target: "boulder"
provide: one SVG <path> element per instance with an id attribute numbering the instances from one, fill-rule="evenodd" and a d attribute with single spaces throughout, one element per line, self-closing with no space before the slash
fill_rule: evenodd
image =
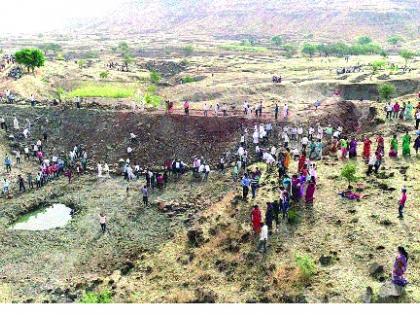
<path id="1" fill-rule="evenodd" d="M 379 291 L 378 298 L 378 302 L 383 303 L 393 303 L 398 302 L 403 295 L 404 295 L 405 291 L 404 287 L 398 286 L 389 281 L 382 286 Z"/>
<path id="2" fill-rule="evenodd" d="M 384 272 L 384 268 L 383 265 L 381 265 L 375 262 L 369 266 L 369 273 L 372 277 L 377 278 L 381 276 Z"/>

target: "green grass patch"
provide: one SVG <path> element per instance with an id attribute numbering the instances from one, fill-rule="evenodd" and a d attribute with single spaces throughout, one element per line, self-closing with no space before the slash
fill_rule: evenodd
<path id="1" fill-rule="evenodd" d="M 246 45 L 242 44 L 226 44 L 224 45 L 220 45 L 219 48 L 225 50 L 232 51 L 236 51 L 255 52 L 265 52 L 269 50 L 265 47 L 257 46 Z"/>
<path id="2" fill-rule="evenodd" d="M 80 302 L 84 304 L 103 304 L 112 303 L 112 299 L 111 292 L 107 290 L 102 291 L 98 293 L 92 292 L 86 292 L 82 297 Z"/>
<path id="3" fill-rule="evenodd" d="M 135 88 L 130 86 L 123 86 L 111 84 L 88 84 L 77 88 L 69 92 L 66 96 L 70 98 L 78 96 L 81 97 L 93 97 L 114 98 L 129 98 L 134 96 L 135 92 Z"/>
<path id="4" fill-rule="evenodd" d="M 308 279 L 315 275 L 316 271 L 316 265 L 314 260 L 308 255 L 302 255 L 296 254 L 295 257 L 295 262 L 299 269 L 304 279 Z"/>

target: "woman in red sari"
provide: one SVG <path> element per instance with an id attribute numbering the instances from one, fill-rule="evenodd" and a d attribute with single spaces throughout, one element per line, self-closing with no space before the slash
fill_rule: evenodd
<path id="1" fill-rule="evenodd" d="M 299 159 L 298 164 L 298 173 L 300 173 L 304 168 L 306 160 L 306 154 L 307 153 L 303 152 Z"/>
<path id="2" fill-rule="evenodd" d="M 368 160 L 370 156 L 371 146 L 372 142 L 367 136 L 364 141 L 363 152 L 363 158 L 366 160 Z"/>
<path id="3" fill-rule="evenodd" d="M 262 216 L 261 211 L 258 206 L 259 205 L 255 205 L 252 210 L 251 214 L 251 218 L 253 229 L 255 233 L 255 234 L 259 234 L 261 229 Z"/>

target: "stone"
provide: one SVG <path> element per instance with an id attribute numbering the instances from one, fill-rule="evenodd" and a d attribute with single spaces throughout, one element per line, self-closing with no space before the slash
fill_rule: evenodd
<path id="1" fill-rule="evenodd" d="M 384 272 L 384 267 L 375 262 L 369 266 L 369 273 L 372 277 L 377 278 L 381 276 Z"/>
<path id="2" fill-rule="evenodd" d="M 319 261 L 322 266 L 326 266 L 331 265 L 333 261 L 333 257 L 332 256 L 328 256 L 322 255 L 319 259 Z"/>
<path id="3" fill-rule="evenodd" d="M 190 246 L 195 247 L 200 247 L 205 241 L 203 233 L 204 232 L 200 229 L 192 229 L 187 232 L 187 236 L 188 240 Z"/>
<path id="4" fill-rule="evenodd" d="M 397 286 L 390 281 L 384 284 L 383 284 L 379 291 L 378 296 L 378 302 L 385 303 L 394 303 L 399 301 L 401 297 L 405 294 L 405 290 L 404 287 L 398 286 Z"/>

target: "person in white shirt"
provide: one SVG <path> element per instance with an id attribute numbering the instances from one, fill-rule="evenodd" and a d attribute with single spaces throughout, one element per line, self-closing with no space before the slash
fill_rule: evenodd
<path id="1" fill-rule="evenodd" d="M 14 117 L 13 121 L 13 125 L 15 130 L 19 130 L 19 123 L 16 117 Z"/>
<path id="2" fill-rule="evenodd" d="M 203 108 L 204 116 L 207 117 L 208 115 L 209 107 L 206 102 L 205 104 L 204 102 Z"/>
<path id="3" fill-rule="evenodd" d="M 257 251 L 264 253 L 266 253 L 267 249 L 268 233 L 268 227 L 265 223 L 261 223 L 261 229 L 259 237 L 259 242 L 258 246 Z"/>
<path id="4" fill-rule="evenodd" d="M 238 149 L 237 153 L 240 159 L 242 159 L 242 158 L 244 154 L 244 149 L 241 145 Z"/>
<path id="5" fill-rule="evenodd" d="M 309 126 L 308 133 L 309 138 L 312 142 L 313 138 L 313 135 L 315 131 L 315 129 L 311 126 L 310 128 Z"/>
<path id="6" fill-rule="evenodd" d="M 132 155 L 131 154 L 133 150 L 131 147 L 128 147 L 127 150 L 128 155 Z"/>
<path id="7" fill-rule="evenodd" d="M 277 151 L 275 146 L 272 146 L 271 150 L 270 151 L 271 155 L 274 156 L 276 155 L 276 151 Z"/>
<path id="8" fill-rule="evenodd" d="M 205 162 L 204 169 L 204 175 L 203 180 L 206 181 L 207 181 L 210 171 L 210 167 L 207 162 L 206 164 Z"/>
<path id="9" fill-rule="evenodd" d="M 300 125 L 297 130 L 298 136 L 298 138 L 301 138 L 303 134 L 303 129 Z"/>
<path id="10" fill-rule="evenodd" d="M 96 176 L 101 177 L 102 177 L 102 171 L 103 169 L 101 164 L 99 162 L 97 165 L 97 171 L 98 175 Z"/>
<path id="11" fill-rule="evenodd" d="M 110 171 L 109 167 L 107 163 L 105 163 L 103 168 L 103 172 L 104 172 L 106 177 L 109 178 L 110 176 Z"/>
<path id="12" fill-rule="evenodd" d="M 29 132 L 28 128 L 26 128 L 23 130 L 23 134 L 26 140 L 28 137 Z"/>
<path id="13" fill-rule="evenodd" d="M 305 149 L 308 144 L 309 140 L 308 137 L 304 136 L 301 141 L 303 151 Z"/>

